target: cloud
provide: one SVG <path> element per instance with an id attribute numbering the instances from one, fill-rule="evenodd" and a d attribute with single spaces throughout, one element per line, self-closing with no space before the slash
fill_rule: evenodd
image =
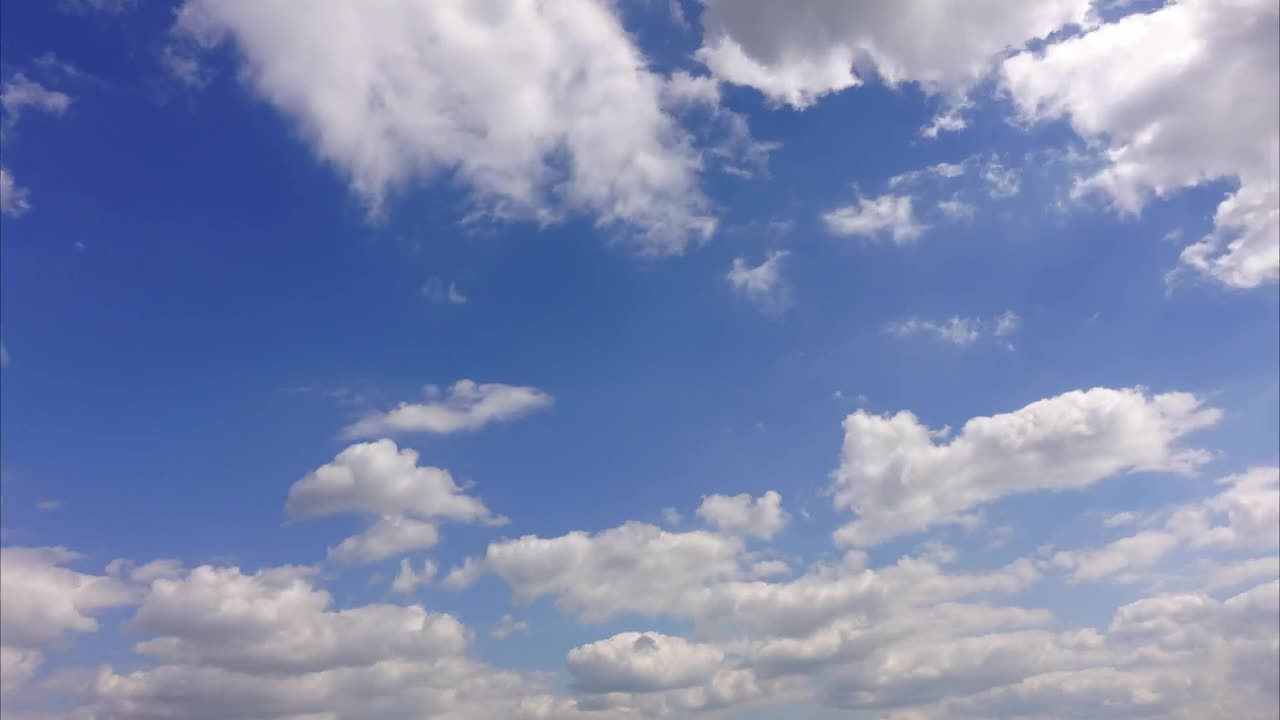
<path id="1" fill-rule="evenodd" d="M 890 323 L 885 327 L 888 333 L 899 338 L 906 338 L 918 335 L 927 335 L 937 340 L 963 347 L 971 345 L 988 333 L 996 337 L 1005 337 L 1015 332 L 1019 326 L 1021 321 L 1019 316 L 1011 310 L 1007 310 L 992 320 L 954 316 L 942 322 L 937 322 L 914 317 Z"/>
<path id="2" fill-rule="evenodd" d="M 691 643 L 681 638 L 654 632 L 624 632 L 603 640 L 574 648 L 568 655 L 568 668 L 577 691 L 589 693 L 629 692 L 650 692 L 698 685 L 710 679 L 724 660 L 724 653 L 716 647 Z"/>
<path id="3" fill-rule="evenodd" d="M 350 446 L 337 455 L 333 461 L 311 472 L 290 488 L 285 510 L 298 518 L 338 514 L 377 515 L 377 520 L 361 533 L 347 538 L 328 552 L 330 559 L 344 563 L 368 563 L 408 551 L 433 547 L 440 540 L 436 523 L 440 520 L 502 524 L 506 519 L 493 515 L 481 501 L 464 493 L 446 469 L 418 465 L 418 453 L 410 448 L 399 449 L 393 441 L 386 439 Z"/>
<path id="4" fill-rule="evenodd" d="M 28 190 L 16 184 L 13 175 L 6 169 L 0 166 L 0 213 L 16 218 L 21 216 L 31 209 Z"/>
<path id="5" fill-rule="evenodd" d="M 435 386 L 426 386 L 427 402 L 418 403 L 402 402 L 392 410 L 367 415 L 344 429 L 343 436 L 349 438 L 364 438 L 390 433 L 422 432 L 442 434 L 476 430 L 493 423 L 516 419 L 551 406 L 553 399 L 548 393 L 533 387 L 490 383 L 478 384 L 470 380 L 459 380 L 444 392 Z"/>
<path id="6" fill-rule="evenodd" d="M 1097 550 L 1078 552 L 1057 552 L 1051 560 L 1057 566 L 1073 569 L 1073 581 L 1096 581 L 1123 571 L 1148 568 L 1156 563 L 1177 546 L 1179 540 L 1172 534 L 1152 529 L 1115 541 Z"/>
<path id="7" fill-rule="evenodd" d="M 1275 50 L 1280 44 L 1280 7 L 1269 0 L 1184 0 L 1144 13 L 1134 13 L 1083 34 L 1051 44 L 1040 53 L 1023 53 L 1005 60 L 1001 69 L 1001 82 L 1027 123 L 1065 118 L 1080 135 L 1102 147 L 1103 169 L 1078 181 L 1076 194 L 1101 193 L 1123 212 L 1137 214 L 1152 197 L 1166 197 L 1182 189 L 1224 179 L 1238 184 L 1218 206 L 1213 232 L 1187 248 L 1181 258 L 1183 265 L 1233 288 L 1253 287 L 1280 279 L 1280 139 L 1274 131 L 1280 123 L 1280 67 Z"/>
<path id="8" fill-rule="evenodd" d="M 903 338 L 919 334 L 929 334 L 940 340 L 961 346 L 967 346 L 976 341 L 980 335 L 979 322 L 973 319 L 955 316 L 942 323 L 936 323 L 916 318 L 911 318 L 889 324 L 886 329 L 892 335 Z"/>
<path id="9" fill-rule="evenodd" d="M 856 203 L 834 209 L 823 214 L 822 219 L 828 231 L 836 235 L 853 236 L 875 239 L 888 235 L 896 244 L 905 244 L 915 241 L 928 228 L 917 221 L 912 208 L 912 198 L 908 195 L 887 194 L 874 198 L 858 197 Z"/>
<path id="10" fill-rule="evenodd" d="M 399 571 L 392 584 L 392 590 L 397 593 L 406 594 L 414 592 L 418 587 L 430 584 L 437 573 L 437 566 L 430 560 L 424 560 L 421 571 L 415 571 L 407 558 L 400 560 Z"/>
<path id="11" fill-rule="evenodd" d="M 528 631 L 528 623 L 524 621 L 517 621 L 509 614 L 504 614 L 496 624 L 491 628 L 490 633 L 491 637 L 498 639 L 504 639 L 516 633 L 524 633 Z"/>
<path id="12" fill-rule="evenodd" d="M 1187 393 L 1149 394 L 1141 388 L 1118 389 L 1096 388 L 1039 400 L 1011 413 L 971 419 L 945 443 L 908 411 L 882 416 L 859 410 L 844 419 L 845 436 L 840 465 L 833 474 L 832 490 L 835 507 L 854 511 L 859 518 L 836 532 L 838 542 L 867 546 L 940 523 L 955 522 L 966 511 L 1005 496 L 1037 491 L 1083 488 L 1110 476 L 1135 471 L 1189 472 L 1207 460 L 1205 452 L 1181 448 L 1177 442 L 1189 433 L 1218 423 L 1221 411 L 1203 407 L 1201 399 Z"/>
<path id="13" fill-rule="evenodd" d="M 705 495 L 696 512 L 698 516 L 722 532 L 729 534 L 771 539 L 784 529 L 789 520 L 789 515 L 782 508 L 780 495 L 775 491 L 769 491 L 755 499 L 746 493 L 733 496 L 721 495 Z"/>
<path id="14" fill-rule="evenodd" d="M 444 304 L 462 305 L 468 303 L 468 298 L 459 291 L 454 282 L 446 283 L 439 278 L 428 278 L 420 290 L 420 295 L 433 303 Z"/>
<path id="15" fill-rule="evenodd" d="M 174 33 L 209 48 L 227 42 L 234 47 L 248 86 L 293 123 L 314 154 L 340 171 L 374 217 L 384 212 L 390 195 L 414 185 L 450 178 L 465 187 L 482 213 L 501 219 L 531 220 L 543 225 L 583 214 L 640 253 L 674 255 L 709 238 L 717 224 L 699 187 L 700 158 L 684 129 L 660 106 L 665 80 L 652 72 L 608 3 L 585 0 L 550 5 L 512 0 L 483 9 L 466 4 L 389 1 L 353 14 L 344 2 L 322 1 L 301 14 L 292 2 L 228 3 L 188 0 L 179 11 Z"/>
<path id="16" fill-rule="evenodd" d="M 111 577 L 87 574 L 69 569 L 64 565 L 77 559 L 80 555 L 60 547 L 25 547 L 9 546 L 0 549 L 0 636 L 4 645 L 35 650 L 67 633 L 90 633 L 98 630 L 98 622 L 93 615 L 98 611 L 133 604 L 135 596 L 132 588 Z"/>
<path id="17" fill-rule="evenodd" d="M 1280 534 L 1275 531 L 1280 525 L 1280 466 L 1258 466 L 1238 475 L 1228 476 L 1219 482 L 1227 487 L 1224 491 L 1202 502 L 1178 508 L 1168 520 L 1167 527 L 1198 548 L 1263 549 L 1280 547 Z"/>
<path id="18" fill-rule="evenodd" d="M 338 454 L 333 461 L 309 473 L 290 488 L 285 510 L 292 516 L 307 517 L 344 513 L 362 513 L 384 515 L 412 514 L 425 519 L 438 518 L 460 521 L 475 521 L 490 518 L 490 512 L 481 501 L 463 493 L 447 470 L 418 464 L 418 452 L 408 448 L 400 449 L 392 440 L 383 440 L 350 446 Z"/>
<path id="19" fill-rule="evenodd" d="M 1047 3 L 992 3 L 958 12 L 953 7 L 924 0 L 914 0 L 889 6 L 807 0 L 782 6 L 759 1 L 709 0 L 702 14 L 703 43 L 696 55 L 720 80 L 757 89 L 772 102 L 805 109 L 825 95 L 876 79 L 890 86 L 913 82 L 926 92 L 958 97 L 988 74 L 1007 50 L 1047 36 L 1068 24 L 1084 22 L 1091 12 L 1089 0 L 1063 0 Z"/>
<path id="20" fill-rule="evenodd" d="M 764 313 L 774 315 L 784 312 L 790 301 L 790 289 L 782 274 L 782 263 L 790 253 L 786 251 L 774 251 L 769 253 L 765 260 L 758 266 L 751 267 L 743 257 L 735 258 L 729 271 L 726 276 L 732 288 L 743 297 L 753 303 Z"/>
<path id="21" fill-rule="evenodd" d="M 0 86 L 0 103 L 6 114 L 6 121 L 11 125 L 16 122 L 25 110 L 32 109 L 59 115 L 65 112 L 71 104 L 71 97 L 65 93 L 48 89 L 36 82 L 29 79 L 22 73 L 18 73 Z"/>
<path id="22" fill-rule="evenodd" d="M 1004 167 L 997 159 L 992 158 L 983 169 L 982 178 L 987 187 L 987 194 L 993 198 L 1007 198 L 1018 194 L 1021 188 L 1020 177 L 1016 170 Z"/>
<path id="23" fill-rule="evenodd" d="M 413 550 L 432 548 L 439 542 L 439 532 L 434 524 L 398 515 L 383 515 L 362 533 L 346 538 L 338 545 L 329 549 L 328 557 L 341 563 L 369 563 Z"/>

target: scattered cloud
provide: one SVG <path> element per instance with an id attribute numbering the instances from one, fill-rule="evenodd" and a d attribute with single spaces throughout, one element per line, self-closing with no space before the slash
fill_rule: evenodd
<path id="1" fill-rule="evenodd" d="M 529 626 L 526 621 L 516 621 L 511 614 L 504 614 L 496 624 L 491 628 L 490 633 L 491 637 L 498 639 L 504 639 L 512 635 L 520 633 L 527 633 Z"/>
<path id="2" fill-rule="evenodd" d="M 1226 4 L 1210 0 L 1187 0 L 1128 16 L 1050 45 L 1041 52 L 1016 54 L 1003 62 L 1000 77 L 1026 123 L 1065 118 L 1082 137 L 1100 144 L 1105 162 L 1098 172 L 1078 178 L 1076 196 L 1100 193 L 1123 213 L 1137 214 L 1149 200 L 1222 178 L 1239 183 L 1218 206 L 1213 232 L 1184 249 L 1180 262 L 1187 268 L 1234 288 L 1252 287 L 1280 280 L 1280 138 L 1274 131 L 1280 123 L 1280 68 L 1274 53 L 1280 41 L 1280 7 L 1266 0 L 1243 0 Z"/>
<path id="3" fill-rule="evenodd" d="M 913 212 L 911 196 L 887 194 L 873 198 L 858 197 L 856 203 L 834 209 L 823 214 L 822 218 L 828 231 L 837 235 L 862 237 L 872 239 L 888 236 L 896 244 L 908 244 L 919 238 L 928 228 L 918 222 Z"/>
<path id="4" fill-rule="evenodd" d="M 0 167 L 0 213 L 16 218 L 21 216 L 31 209 L 28 190 L 16 184 L 12 174 L 6 168 Z"/>
<path id="5" fill-rule="evenodd" d="M 782 274 L 782 264 L 790 252 L 784 251 L 774 251 L 769 253 L 764 261 L 756 266 L 750 266 L 744 258 L 735 258 L 726 277 L 732 288 L 739 294 L 754 304 L 765 314 L 776 315 L 785 312 L 790 302 L 790 288 Z"/>
<path id="6" fill-rule="evenodd" d="M 1178 441 L 1192 432 L 1218 423 L 1222 411 L 1204 407 L 1200 399 L 1188 393 L 1149 394 L 1141 388 L 1118 389 L 1095 388 L 1042 399 L 1010 413 L 971 419 L 953 436 L 928 430 L 910 411 L 880 416 L 860 410 L 846 417 L 842 462 L 833 475 L 832 492 L 835 507 L 856 512 L 858 519 L 837 531 L 838 542 L 854 545 L 872 545 L 937 524 L 956 522 L 966 512 L 1001 497 L 1041 490 L 1066 490 L 1086 487 L 1110 476 L 1139 471 L 1190 472 L 1208 460 L 1206 452 L 1181 447 Z"/>
<path id="7" fill-rule="evenodd" d="M 448 175 L 468 189 L 481 214 L 498 219 L 528 220 L 545 225 L 573 215 L 586 215 L 639 253 L 670 256 L 711 237 L 717 223 L 699 186 L 700 157 L 681 125 L 660 106 L 665 80 L 651 71 L 609 3 L 578 0 L 560 6 L 510 2 L 502 12 L 474 12 L 435 3 L 384 3 L 353 16 L 341 4 L 323 4 L 307 12 L 305 31 L 299 31 L 296 9 L 289 3 L 224 4 L 207 0 L 189 0 L 178 11 L 174 33 L 204 47 L 231 44 L 241 61 L 248 87 L 295 124 L 315 154 L 339 169 L 374 218 L 383 215 L 394 192 Z"/>
<path id="8" fill-rule="evenodd" d="M 534 387 L 487 383 L 482 384 L 463 379 L 456 382 L 446 390 L 430 385 L 425 388 L 426 401 L 418 403 L 403 402 L 390 411 L 370 413 L 344 429 L 343 436 L 349 438 L 364 438 L 390 433 L 420 432 L 442 434 L 477 430 L 493 423 L 514 420 L 552 405 L 552 396 Z"/>
<path id="9" fill-rule="evenodd" d="M 432 277 L 428 279 L 420 289 L 420 295 L 433 303 L 444 304 L 462 305 L 468 303 L 468 298 L 459 291 L 454 282 L 446 282 L 439 278 Z"/>
<path id="10" fill-rule="evenodd" d="M 924 0 L 915 0 L 889 8 L 853 3 L 829 3 L 811 0 L 785 6 L 713 0 L 702 10 L 703 44 L 695 56 L 724 82 L 756 88 L 772 102 L 805 109 L 826 95 L 876 79 L 891 87 L 912 82 L 927 93 L 959 98 L 991 71 L 1010 48 L 1018 48 L 1090 16 L 1089 0 L 992 6 L 960 13 Z M 949 123 L 960 122 L 958 113 Z"/>
<path id="11" fill-rule="evenodd" d="M 418 587 L 429 585 L 437 575 L 437 566 L 430 560 L 424 561 L 420 570 L 415 570 L 408 559 L 404 558 L 400 561 L 399 570 L 392 584 L 392 590 L 397 593 L 404 594 L 412 594 Z"/>
<path id="12" fill-rule="evenodd" d="M 729 534 L 771 539 L 784 529 L 789 520 L 789 514 L 782 509 L 780 494 L 775 491 L 768 491 L 756 499 L 746 493 L 733 496 L 719 495 L 709 495 L 704 497 L 696 513 L 702 519 L 719 530 Z"/>

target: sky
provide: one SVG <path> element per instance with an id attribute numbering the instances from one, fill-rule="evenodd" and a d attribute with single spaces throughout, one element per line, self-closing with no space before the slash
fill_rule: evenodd
<path id="1" fill-rule="evenodd" d="M 1280 10 L 1273 0 L 798 1 L 524 0 L 315 0 L 0 0 L 0 711 L 7 718 L 258 720 L 802 718 L 871 720 L 1276 717 L 1280 701 Z"/>

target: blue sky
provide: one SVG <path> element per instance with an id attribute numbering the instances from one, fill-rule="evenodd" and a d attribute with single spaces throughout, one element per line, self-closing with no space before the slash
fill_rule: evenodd
<path id="1" fill-rule="evenodd" d="M 1276 8 L 1253 0 L 1158 3 L 906 3 L 900 12 L 833 3 L 601 3 L 318 3 L 309 16 L 290 3 L 5 0 L 0 24 L 3 178 L 0 288 L 4 711 L 17 717 L 136 718 L 710 717 L 1025 718 L 1275 716 L 1280 380 Z M 1173 636 L 1190 621 L 1204 637 Z"/>

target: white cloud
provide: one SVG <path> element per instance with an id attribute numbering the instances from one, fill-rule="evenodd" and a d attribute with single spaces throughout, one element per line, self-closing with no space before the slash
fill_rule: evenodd
<path id="1" fill-rule="evenodd" d="M 504 614 L 490 631 L 490 635 L 496 639 L 503 639 L 517 633 L 524 633 L 528 631 L 528 623 L 525 621 L 517 621 L 509 614 Z"/>
<path id="2" fill-rule="evenodd" d="M 1166 527 L 1197 547 L 1242 548 L 1266 549 L 1280 546 L 1280 475 L 1280 466 L 1259 466 L 1240 474 L 1226 477 L 1219 482 L 1228 489 L 1202 502 L 1179 508 L 1170 517 Z"/>
<path id="3" fill-rule="evenodd" d="M 59 115 L 67 110 L 71 102 L 71 97 L 64 93 L 48 89 L 36 82 L 29 79 L 22 73 L 18 73 L 0 86 L 0 104 L 5 110 L 7 122 L 11 124 L 17 121 L 23 111 L 33 109 Z"/>
<path id="4" fill-rule="evenodd" d="M 1186 392 L 1151 395 L 1139 388 L 1122 389 L 1094 388 L 1040 400 L 1010 413 L 970 419 L 949 441 L 942 442 L 909 411 L 879 417 L 860 410 L 844 419 L 845 436 L 840 465 L 833 475 L 834 506 L 854 511 L 859 519 L 837 531 L 839 542 L 860 545 L 873 544 L 936 524 L 956 521 L 966 511 L 1005 496 L 1036 491 L 1082 488 L 1110 476 L 1133 471 L 1187 472 L 1207 460 L 1205 452 L 1180 448 L 1177 442 L 1191 432 L 1217 423 L 1222 412 L 1202 406 L 1200 399 Z"/>
<path id="5" fill-rule="evenodd" d="M 1021 317 L 1016 313 L 1011 310 L 1007 310 L 995 319 L 995 326 L 993 330 L 993 334 L 998 337 L 1002 337 L 1007 336 L 1017 331 L 1021 324 Z"/>
<path id="6" fill-rule="evenodd" d="M 553 538 L 530 536 L 489 544 L 483 560 L 459 568 L 470 579 L 483 568 L 501 577 L 512 588 L 518 602 L 529 602 L 545 595 L 556 595 L 558 608 L 578 614 L 590 621 L 601 621 L 624 611 L 651 614 L 680 609 L 683 594 L 697 591 L 708 583 L 740 575 L 740 556 L 743 551 L 741 540 L 704 531 L 673 533 L 645 523 L 632 522 L 594 534 L 577 531 Z"/>
<path id="7" fill-rule="evenodd" d="M 887 327 L 887 331 L 897 337 L 904 338 L 919 334 L 928 334 L 940 340 L 960 346 L 972 345 L 980 336 L 980 321 L 970 318 L 954 316 L 941 323 L 937 323 L 917 318 L 912 318 L 891 323 Z"/>
<path id="8" fill-rule="evenodd" d="M 721 495 L 705 495 L 696 512 L 698 516 L 724 533 L 768 539 L 772 538 L 784 529 L 789 520 L 789 515 L 782 509 L 780 493 L 774 491 L 768 491 L 756 499 L 745 493 L 733 496 Z"/>
<path id="9" fill-rule="evenodd" d="M 994 198 L 1005 198 L 1014 196 L 1020 192 L 1021 184 L 1018 172 L 1011 168 L 1004 167 L 999 160 L 992 158 L 983 169 L 982 178 L 987 187 L 988 195 Z"/>
<path id="10" fill-rule="evenodd" d="M 63 506 L 61 502 L 54 500 L 46 500 L 36 503 L 36 509 L 49 512 L 61 510 Z"/>
<path id="11" fill-rule="evenodd" d="M 1156 530 L 1149 530 L 1113 542 L 1099 549 L 1090 551 L 1071 551 L 1057 552 L 1051 560 L 1056 566 L 1073 569 L 1073 581 L 1096 581 L 1123 571 L 1139 570 L 1151 567 L 1177 546 L 1179 540 L 1173 534 Z"/>
<path id="12" fill-rule="evenodd" d="M 790 300 L 789 286 L 782 275 L 782 265 L 789 252 L 785 251 L 772 251 L 760 265 L 751 267 L 744 258 L 735 258 L 726 277 L 733 289 L 767 314 L 778 314 L 786 310 Z"/>
<path id="13" fill-rule="evenodd" d="M 468 298 L 459 291 L 454 282 L 446 283 L 439 278 L 428 278 L 420 290 L 420 295 L 433 303 L 461 305 L 468 303 Z"/>
<path id="14" fill-rule="evenodd" d="M 346 513 L 385 515 L 411 514 L 425 519 L 438 518 L 465 522 L 491 519 L 491 514 L 481 501 L 463 493 L 447 470 L 418 464 L 418 453 L 410 448 L 399 449 L 393 441 L 384 439 L 375 442 L 355 444 L 340 452 L 333 461 L 309 473 L 290 488 L 286 508 L 290 515 L 306 517 Z"/>
<path id="15" fill-rule="evenodd" d="M 913 212 L 911 196 L 887 194 L 874 198 L 858 197 L 856 203 L 834 209 L 823 214 L 822 218 L 829 232 L 838 235 L 877 238 L 887 235 L 897 244 L 906 244 L 914 241 L 928 228 L 918 222 Z"/>
<path id="16" fill-rule="evenodd" d="M 345 539 L 338 545 L 329 549 L 328 558 L 344 563 L 369 563 L 413 550 L 432 548 L 439 540 L 439 532 L 434 524 L 398 515 L 383 515 L 363 532 Z"/>
<path id="17" fill-rule="evenodd" d="M 357 12 L 338 0 L 315 3 L 301 14 L 294 3 L 281 0 L 240 4 L 190 0 L 179 11 L 176 32 L 209 47 L 228 41 L 237 49 L 244 79 L 255 92 L 294 123 L 315 154 L 345 174 L 353 190 L 377 216 L 391 193 L 414 184 L 451 176 L 468 189 L 483 212 L 501 218 L 531 219 L 543 224 L 584 213 L 646 254 L 674 254 L 711 236 L 716 223 L 699 188 L 700 159 L 682 127 L 660 107 L 665 81 L 651 71 L 607 2 L 576 0 L 548 5 L 527 0 L 511 0 L 483 8 L 464 2 L 387 1 Z"/>
<path id="18" fill-rule="evenodd" d="M 211 665 L 234 671 L 271 673 L 312 672 L 328 668 L 365 665 L 386 660 L 426 660 L 460 653 L 470 641 L 470 633 L 451 616 L 427 612 L 418 606 L 370 605 L 347 610 L 330 610 L 331 596 L 311 586 L 310 571 L 298 568 L 275 568 L 248 575 L 236 568 L 196 567 L 185 578 L 155 580 L 131 624 L 135 629 L 156 636 L 139 644 L 139 652 L 170 659 Z"/>
<path id="19" fill-rule="evenodd" d="M 624 632 L 603 640 L 574 648 L 568 655 L 568 669 L 574 679 L 575 689 L 586 693 L 632 692 L 650 692 L 698 685 L 710 679 L 724 660 L 724 653 L 716 647 L 689 642 L 684 639 L 655 632 Z"/>
<path id="20" fill-rule="evenodd" d="M 445 391 L 435 386 L 426 386 L 427 401 L 418 403 L 403 402 L 390 411 L 369 414 L 344 429 L 343 436 L 349 438 L 364 438 L 389 433 L 423 432 L 441 434 L 477 430 L 493 423 L 513 420 L 550 406 L 554 400 L 548 393 L 533 387 L 508 385 L 497 383 L 478 383 L 464 379 L 456 382 Z"/>
<path id="21" fill-rule="evenodd" d="M 1097 174 L 1080 179 L 1076 193 L 1102 192 L 1123 212 L 1138 213 L 1152 196 L 1166 197 L 1182 189 L 1221 179 L 1240 183 L 1218 207 L 1214 231 L 1184 251 L 1182 263 L 1231 287 L 1252 287 L 1280 279 L 1280 138 L 1274 130 L 1280 123 L 1280 65 L 1275 54 L 1280 41 L 1280 7 L 1270 0 L 1182 0 L 1145 13 L 1134 13 L 1079 36 L 1050 45 L 1042 53 L 1017 55 L 1003 62 L 1002 80 L 1024 119 L 1032 122 L 1065 117 L 1080 135 L 1103 146 L 1104 167 Z"/>
<path id="22" fill-rule="evenodd" d="M 708 0 L 702 15 L 703 43 L 696 56 L 722 81 L 756 88 L 772 101 L 804 109 L 826 94 L 853 87 L 874 76 L 889 85 L 916 83 L 927 92 L 959 97 L 989 72 L 1008 48 L 1017 48 L 1034 39 L 1044 37 L 1068 24 L 1083 22 L 1091 12 L 1089 0 L 1057 0 L 1042 3 L 992 2 L 960 9 L 952 4 L 918 0 L 886 5 L 808 0 L 783 5 L 733 0 Z"/>
<path id="23" fill-rule="evenodd" d="M 26 213 L 31 207 L 28 190 L 16 184 L 13 176 L 6 168 L 0 167 L 0 213 L 16 218 Z"/>
<path id="24" fill-rule="evenodd" d="M 676 509 L 672 507 L 667 507 L 662 509 L 661 513 L 662 521 L 669 526 L 674 526 L 679 524 L 683 518 L 682 514 Z"/>
<path id="25" fill-rule="evenodd" d="M 399 570 L 392 584 L 392 590 L 397 593 L 406 594 L 414 592 L 418 587 L 430 584 L 437 573 L 437 566 L 430 560 L 424 561 L 421 570 L 415 572 L 409 560 L 405 558 L 400 561 Z"/>
<path id="26" fill-rule="evenodd" d="M 670 76 L 663 87 L 662 97 L 665 105 L 679 105 L 684 104 L 701 105 L 713 108 L 719 107 L 721 98 L 719 81 L 710 76 L 698 76 L 682 71 L 677 71 Z"/>
<path id="27" fill-rule="evenodd" d="M 80 558 L 78 554 L 59 547 L 8 547 L 0 548 L 0 636 L 4 645 L 32 649 L 37 649 L 69 632 L 88 633 L 97 631 L 99 626 L 93 614 L 98 611 L 132 604 L 136 600 L 132 587 L 108 576 L 91 575 L 69 569 L 63 565 Z"/>
<path id="28" fill-rule="evenodd" d="M 974 217 L 976 210 L 974 206 L 959 199 L 954 197 L 950 199 L 938 202 L 938 209 L 947 217 L 958 220 L 966 220 Z"/>

